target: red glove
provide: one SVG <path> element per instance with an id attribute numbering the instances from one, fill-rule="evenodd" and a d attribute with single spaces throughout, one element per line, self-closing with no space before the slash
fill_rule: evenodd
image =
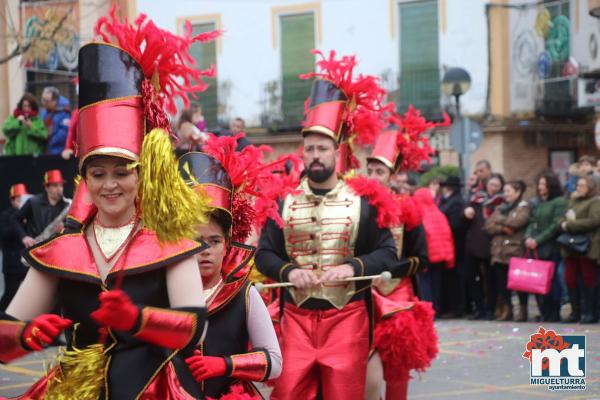
<path id="1" fill-rule="evenodd" d="M 38 351 L 42 350 L 48 345 L 52 344 L 55 338 L 65 329 L 69 327 L 73 324 L 73 321 L 61 317 L 55 314 L 42 314 L 27 323 L 21 335 L 22 343 L 31 350 Z"/>
<path id="2" fill-rule="evenodd" d="M 110 328 L 127 332 L 131 331 L 135 326 L 139 316 L 140 310 L 131 300 L 127 294 L 121 290 L 111 290 L 113 291 L 103 292 L 99 295 L 100 305 L 98 309 L 91 313 L 92 318 L 101 325 Z"/>
<path id="3" fill-rule="evenodd" d="M 224 357 L 203 356 L 199 350 L 194 351 L 194 355 L 186 359 L 186 362 L 194 378 L 198 383 L 209 378 L 224 376 L 226 372 L 226 363 Z"/>

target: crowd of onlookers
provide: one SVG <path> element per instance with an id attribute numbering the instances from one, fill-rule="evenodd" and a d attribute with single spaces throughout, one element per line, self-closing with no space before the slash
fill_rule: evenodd
<path id="1" fill-rule="evenodd" d="M 190 151 L 201 151 L 203 145 L 207 140 L 210 134 L 217 136 L 234 136 L 239 134 L 245 132 L 245 121 L 239 117 L 234 118 L 230 121 L 228 130 L 214 129 L 209 133 L 203 113 L 202 108 L 199 104 L 192 103 L 188 108 L 182 110 L 174 127 L 178 140 L 174 143 L 176 151 L 181 154 Z M 237 150 L 239 151 L 250 143 L 246 136 L 238 138 L 237 144 Z"/>
<path id="2" fill-rule="evenodd" d="M 589 156 L 582 156 L 570 169 L 566 185 L 562 185 L 558 177 L 551 171 L 542 172 L 533 183 L 536 195 L 529 199 L 525 196 L 527 185 L 521 180 L 506 180 L 501 174 L 493 172 L 490 163 L 484 160 L 477 163 L 475 172 L 464 187 L 459 177 L 432 178 L 426 189 L 415 190 L 415 183 L 408 174 L 401 174 L 395 178 L 396 191 L 413 195 L 413 199 L 421 207 L 430 255 L 430 265 L 417 276 L 420 294 L 423 299 L 432 302 L 439 318 L 459 318 L 527 321 L 531 318 L 552 322 L 559 321 L 589 323 L 597 322 L 600 315 L 600 294 L 598 288 L 600 253 L 600 162 Z M 555 266 L 550 289 L 546 295 L 534 295 L 539 312 L 535 317 L 528 314 L 530 293 L 516 292 L 516 314 L 513 310 L 513 294 L 508 288 L 509 266 L 512 258 L 530 258 L 552 261 Z M 570 302 L 570 314 L 561 317 L 561 306 Z M 580 247 L 568 245 L 574 240 L 581 243 Z"/>
<path id="3" fill-rule="evenodd" d="M 561 320 L 561 307 L 569 301 L 571 312 L 564 320 L 570 322 L 592 323 L 598 321 L 600 312 L 600 293 L 598 289 L 600 254 L 600 161 L 590 156 L 583 156 L 569 168 L 569 175 L 564 186 L 552 171 L 543 172 L 533 183 L 536 195 L 526 199 L 526 183 L 520 180 L 506 180 L 501 174 L 493 172 L 490 163 L 484 159 L 476 164 L 475 172 L 464 185 L 457 176 L 433 177 L 424 188 L 418 189 L 415 178 L 410 173 L 400 173 L 393 177 L 392 184 L 397 192 L 411 195 L 421 210 L 427 239 L 430 264 L 418 276 L 419 291 L 422 298 L 433 303 L 438 318 L 467 317 L 473 319 L 488 319 L 525 321 L 529 319 L 528 311 L 529 293 L 516 292 L 517 312 L 513 313 L 513 296 L 507 285 L 511 258 L 529 257 L 552 261 L 555 266 L 551 287 L 547 295 L 535 295 L 540 320 L 555 322 Z M 72 154 L 73 128 L 77 118 L 76 111 L 72 115 L 69 101 L 54 87 L 46 87 L 42 92 L 40 108 L 34 95 L 25 93 L 13 113 L 2 125 L 6 139 L 4 155 L 61 154 L 67 159 Z M 181 112 L 173 128 L 178 138 L 173 144 L 178 152 L 200 151 L 209 134 L 201 107 L 195 103 Z M 230 120 L 229 130 L 215 131 L 216 135 L 236 135 L 246 130 L 242 118 Z M 557 242 L 562 235 L 582 243 L 585 251 L 576 251 Z M 250 142 L 243 136 L 238 141 L 238 151 Z M 22 242 L 25 232 L 20 229 L 18 246 L 32 244 Z M 13 204 L 9 213 L 20 209 Z M 2 235 L 10 233 L 4 228 Z M 1 238 L 6 245 L 8 238 Z"/>
<path id="4" fill-rule="evenodd" d="M 69 100 L 63 96 L 56 87 L 49 86 L 44 89 L 40 100 L 42 108 L 38 105 L 38 100 L 32 93 L 25 93 L 20 100 L 12 114 L 3 122 L 2 131 L 6 140 L 4 148 L 4 155 L 20 155 L 45 154 L 60 155 L 65 148 L 71 120 L 71 109 Z"/>
<path id="5" fill-rule="evenodd" d="M 18 103 L 13 113 L 4 122 L 2 129 L 5 139 L 3 155 L 11 156 L 18 155 L 37 155 L 42 154 L 59 155 L 68 160 L 73 154 L 76 138 L 77 110 L 71 108 L 69 100 L 61 94 L 57 88 L 49 86 L 43 90 L 40 103 L 32 93 L 25 93 Z M 203 143 L 208 139 L 208 128 L 199 104 L 192 103 L 188 108 L 182 110 L 173 126 L 174 138 L 174 146 L 178 152 L 201 151 Z M 235 135 L 246 130 L 243 118 L 236 117 L 230 121 L 228 130 L 213 129 L 212 133 L 218 136 L 223 135 Z M 250 143 L 247 138 L 243 137 L 238 140 L 238 150 L 244 147 Z"/>

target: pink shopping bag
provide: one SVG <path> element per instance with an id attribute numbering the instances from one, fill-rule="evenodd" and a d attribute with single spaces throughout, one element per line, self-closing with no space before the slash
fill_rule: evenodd
<path id="1" fill-rule="evenodd" d="M 508 276 L 508 289 L 512 290 L 544 295 L 548 294 L 550 290 L 555 268 L 555 263 L 551 261 L 541 260 L 537 259 L 537 252 L 535 253 L 536 258 L 523 258 L 513 257 L 510 259 Z"/>

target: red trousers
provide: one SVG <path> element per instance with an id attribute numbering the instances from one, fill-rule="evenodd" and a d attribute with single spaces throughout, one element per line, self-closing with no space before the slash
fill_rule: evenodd
<path id="1" fill-rule="evenodd" d="M 324 400 L 345 400 L 362 399 L 364 395 L 369 347 L 369 319 L 366 306 L 362 300 L 347 304 L 342 310 L 332 309 L 322 311 L 303 309 L 286 302 L 281 323 L 283 367 L 282 373 L 276 382 L 270 398 L 276 400 L 310 400 L 316 398 L 320 386 Z"/>
<path id="2" fill-rule="evenodd" d="M 565 279 L 568 289 L 576 289 L 578 285 L 578 275 L 581 271 L 584 286 L 592 288 L 596 287 L 597 283 L 597 268 L 595 260 L 593 260 L 584 256 L 568 256 L 565 260 Z"/>

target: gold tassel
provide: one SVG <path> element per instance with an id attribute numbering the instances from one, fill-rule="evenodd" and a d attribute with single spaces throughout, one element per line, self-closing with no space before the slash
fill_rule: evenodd
<path id="1" fill-rule="evenodd" d="M 54 376 L 49 379 L 47 392 L 44 398 L 46 400 L 66 400 L 70 399 L 89 400 L 98 400 L 104 382 L 106 363 L 107 358 L 105 357 L 103 345 L 97 344 L 86 347 L 82 350 L 77 349 L 69 350 L 62 350 L 57 357 L 57 365 L 54 369 Z"/>
<path id="2" fill-rule="evenodd" d="M 141 218 L 145 226 L 156 232 L 160 242 L 176 242 L 183 238 L 194 239 L 197 235 L 196 230 L 198 225 L 207 223 L 207 213 L 211 210 L 209 199 L 204 196 L 200 196 L 192 189 L 186 185 L 178 170 L 178 164 L 168 134 L 165 130 L 157 128 L 145 135 L 140 156 L 140 198 Z"/>

